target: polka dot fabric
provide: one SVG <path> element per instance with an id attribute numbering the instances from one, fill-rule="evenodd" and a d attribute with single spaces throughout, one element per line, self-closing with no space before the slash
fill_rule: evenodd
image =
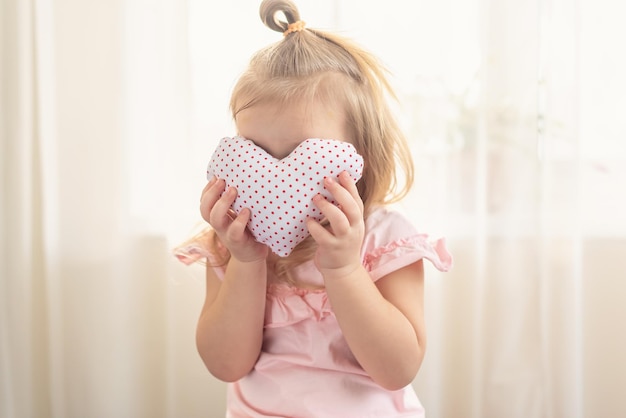
<path id="1" fill-rule="evenodd" d="M 310 217 L 320 221 L 323 217 L 312 203 L 312 198 L 319 193 L 336 205 L 329 192 L 323 187 L 323 179 L 328 176 L 337 177 L 342 171 L 348 171 L 355 181 L 361 178 L 363 166 L 363 159 L 351 144 L 335 140 L 321 139 L 308 139 L 299 144 L 288 156 L 280 160 L 273 157 L 253 142 L 242 137 L 226 137 L 221 140 L 208 165 L 207 178 L 217 177 L 225 180 L 227 187 L 236 187 L 238 195 L 231 208 L 238 214 L 245 207 L 251 209 L 252 214 L 248 227 L 256 240 L 269 246 L 273 252 L 282 257 L 288 256 L 296 246 L 309 235 L 305 220 Z"/>

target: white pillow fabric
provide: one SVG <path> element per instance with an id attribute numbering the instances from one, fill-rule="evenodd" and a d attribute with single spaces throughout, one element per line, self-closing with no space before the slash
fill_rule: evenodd
<path id="1" fill-rule="evenodd" d="M 330 193 L 323 187 L 323 179 L 328 176 L 337 177 L 342 171 L 348 171 L 356 182 L 362 176 L 363 159 L 350 143 L 328 139 L 308 139 L 299 144 L 288 156 L 280 160 L 273 157 L 253 142 L 242 137 L 225 137 L 219 143 L 208 165 L 207 178 L 217 177 L 225 180 L 227 187 L 235 187 L 239 193 L 231 208 L 237 213 L 247 206 L 253 214 L 247 226 L 256 240 L 269 246 L 273 252 L 282 257 L 288 256 L 296 245 L 309 235 L 305 220 L 308 216 L 320 220 L 324 217 L 311 202 L 314 195 L 321 194 L 335 204 Z"/>

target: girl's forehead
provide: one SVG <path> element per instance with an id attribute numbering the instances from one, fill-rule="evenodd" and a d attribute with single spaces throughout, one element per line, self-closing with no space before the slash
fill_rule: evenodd
<path id="1" fill-rule="evenodd" d="M 253 141 L 276 157 L 284 154 L 304 140 L 313 138 L 326 139 L 331 139 L 348 142 L 352 142 L 348 134 L 346 119 L 343 110 L 337 106 L 327 106 L 315 101 L 310 103 L 298 102 L 288 105 L 272 103 L 257 103 L 242 110 L 236 115 L 236 123 L 238 134 Z"/>
<path id="2" fill-rule="evenodd" d="M 235 117 L 235 121 L 238 126 L 252 122 L 267 122 L 271 124 L 279 124 L 273 128 L 278 129 L 292 127 L 320 127 L 325 124 L 332 124 L 345 121 L 345 111 L 342 106 L 336 103 L 329 103 L 319 100 L 298 100 L 279 102 L 273 101 L 263 102 L 259 101 L 239 111 Z"/>

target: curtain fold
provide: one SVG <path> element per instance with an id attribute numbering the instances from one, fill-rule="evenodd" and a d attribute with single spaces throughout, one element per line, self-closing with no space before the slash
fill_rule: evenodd
<path id="1" fill-rule="evenodd" d="M 1 40 L 0 75 L 2 80 L 1 117 L 0 122 L 2 138 L 1 207 L 1 220 L 2 250 L 0 256 L 2 295 L 0 299 L 0 313 L 4 319 L 0 321 L 1 351 L 0 415 L 5 416 L 46 416 L 50 414 L 51 394 L 46 383 L 50 381 L 49 360 L 49 336 L 47 315 L 48 299 L 48 285 L 42 262 L 32 263 L 33 259 L 44 261 L 44 218 L 42 178 L 42 154 L 45 135 L 42 131 L 42 110 L 38 101 L 42 92 L 37 72 L 48 63 L 42 62 L 35 29 L 36 14 L 33 2 L 22 2 L 3 2 L 0 15 L 2 30 Z"/>

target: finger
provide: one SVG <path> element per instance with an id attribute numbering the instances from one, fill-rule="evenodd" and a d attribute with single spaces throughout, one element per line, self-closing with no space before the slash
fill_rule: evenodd
<path id="1" fill-rule="evenodd" d="M 332 235 L 324 226 L 322 226 L 319 222 L 312 218 L 308 218 L 306 222 L 307 227 L 310 234 L 315 241 L 318 245 L 322 245 L 334 237 Z"/>
<path id="2" fill-rule="evenodd" d="M 202 191 L 200 200 L 202 201 L 202 199 L 204 195 L 216 182 L 218 180 L 216 176 L 213 176 L 208 182 L 207 184 Z"/>
<path id="3" fill-rule="evenodd" d="M 358 222 L 362 219 L 362 210 L 360 204 L 362 202 L 356 190 L 351 191 L 342 184 L 338 183 L 335 179 L 328 177 L 324 181 L 325 188 L 331 193 L 341 210 L 351 223 Z M 342 180 L 350 189 L 356 189 L 353 181 L 348 174 L 348 179 L 343 178 Z"/>
<path id="4" fill-rule="evenodd" d="M 312 198 L 314 204 L 329 222 L 333 235 L 340 235 L 348 232 L 350 228 L 350 222 L 344 213 L 341 208 L 326 200 L 322 195 L 318 194 Z"/>
<path id="5" fill-rule="evenodd" d="M 237 195 L 237 191 L 234 187 L 230 187 L 224 191 L 220 198 L 216 201 L 210 214 L 210 223 L 216 228 L 223 228 L 229 225 L 232 221 L 232 217 L 229 215 L 231 206 L 233 203 Z"/>
<path id="6" fill-rule="evenodd" d="M 350 194 L 356 202 L 357 202 L 362 216 L 363 208 L 363 203 L 357 187 L 356 182 L 352 177 L 348 171 L 343 171 L 339 176 L 339 182 Z"/>
<path id="7" fill-rule="evenodd" d="M 236 240 L 240 240 L 245 237 L 247 224 L 251 216 L 251 212 L 248 208 L 244 208 L 234 219 L 230 225 L 228 232 L 229 238 Z"/>
<path id="8" fill-rule="evenodd" d="M 204 189 L 201 197 L 200 206 L 200 211 L 202 216 L 206 221 L 210 223 L 210 215 L 216 203 L 219 199 L 224 190 L 225 186 L 225 182 L 222 180 L 216 180 L 204 187 Z"/>

